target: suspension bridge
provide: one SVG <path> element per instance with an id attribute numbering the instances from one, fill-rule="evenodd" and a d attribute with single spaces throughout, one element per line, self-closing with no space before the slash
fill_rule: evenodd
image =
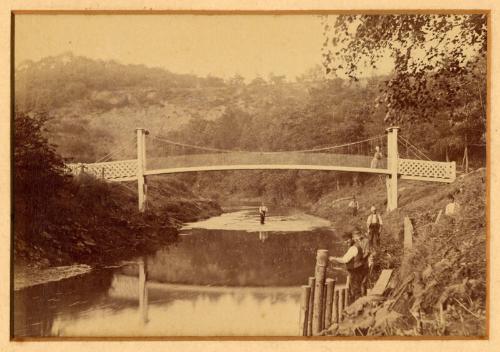
<path id="1" fill-rule="evenodd" d="M 75 163 L 66 165 L 72 174 L 77 175 L 83 172 L 108 181 L 122 182 L 127 181 L 138 181 L 138 205 L 141 212 L 145 210 L 147 194 L 147 176 L 188 172 L 232 170 L 270 170 L 274 169 L 285 170 L 319 170 L 377 174 L 386 176 L 387 198 L 387 211 L 397 209 L 397 195 L 398 179 L 452 183 L 456 177 L 456 162 L 443 162 L 433 161 L 408 140 L 398 135 L 399 127 L 391 127 L 386 130 L 386 134 L 372 137 L 362 140 L 338 145 L 300 150 L 282 151 L 254 151 L 219 149 L 174 141 L 160 136 L 152 136 L 146 149 L 146 137 L 150 133 L 142 128 L 136 129 L 136 137 L 118 149 L 93 163 Z M 127 150 L 135 154 L 136 158 L 126 158 Z M 376 146 L 381 150 L 377 158 L 373 157 Z M 149 156 L 146 150 L 152 150 Z"/>

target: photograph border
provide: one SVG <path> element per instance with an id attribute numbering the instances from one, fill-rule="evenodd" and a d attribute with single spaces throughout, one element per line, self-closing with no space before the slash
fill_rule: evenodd
<path id="1" fill-rule="evenodd" d="M 11 75 L 10 84 L 11 93 L 10 108 L 10 122 L 13 127 L 14 95 L 14 53 L 15 15 L 32 14 L 52 15 L 56 14 L 117 15 L 179 14 L 196 15 L 297 15 L 372 14 L 408 14 L 412 13 L 434 14 L 438 13 L 449 14 L 487 14 L 487 102 L 486 145 L 486 242 L 486 332 L 485 336 L 369 336 L 365 337 L 359 336 L 340 337 L 336 336 L 295 337 L 291 336 L 235 336 L 205 337 L 195 336 L 135 337 L 55 337 L 19 338 L 14 337 L 12 329 L 10 331 L 10 341 L 15 342 L 90 341 L 309 341 L 363 341 L 384 340 L 407 341 L 438 340 L 467 340 L 482 341 L 490 339 L 491 299 L 491 199 L 492 174 L 491 165 L 492 133 L 492 118 L 491 114 L 492 92 L 491 88 L 492 74 L 492 9 L 370 9 L 339 10 L 326 10 L 322 9 L 312 10 L 301 10 L 297 9 L 289 10 L 264 10 L 231 10 L 197 9 L 187 10 L 183 9 L 163 10 L 154 9 L 150 10 L 99 10 L 87 9 L 83 10 L 21 9 L 11 11 L 11 30 L 10 71 Z M 10 294 L 13 294 L 13 258 L 9 255 L 10 269 Z M 9 323 L 13 324 L 13 302 L 10 298 L 10 306 Z M 10 245 L 11 254 L 14 247 L 12 227 L 10 233 L 11 238 Z M 11 139 L 11 153 L 13 149 L 13 131 L 11 127 L 10 131 Z M 11 213 L 13 210 L 13 195 L 10 199 Z M 10 153 L 10 166 L 12 167 L 13 159 Z M 10 186 L 12 187 L 12 174 L 10 174 Z"/>
<path id="2" fill-rule="evenodd" d="M 489 113 L 490 103 L 490 67 L 491 63 L 490 42 L 491 38 L 490 31 L 491 10 L 467 10 L 450 9 L 446 10 L 351 10 L 336 11 L 332 10 L 315 11 L 311 10 L 227 10 L 151 10 L 147 11 L 111 10 L 15 10 L 11 12 L 11 87 L 12 91 L 11 108 L 11 126 L 14 126 L 15 91 L 15 15 L 87 15 L 91 16 L 116 15 L 132 16 L 137 15 L 205 15 L 210 16 L 225 15 L 325 15 L 354 14 L 371 14 L 375 15 L 404 14 L 485 14 L 487 18 L 487 110 L 486 136 L 486 179 L 490 179 L 489 154 L 489 125 L 490 117 Z M 11 326 L 10 337 L 12 341 L 114 341 L 135 340 L 146 341 L 150 340 L 161 341 L 165 340 L 180 341 L 253 341 L 269 340 L 271 341 L 296 340 L 409 340 L 415 341 L 422 340 L 489 340 L 489 243 L 490 237 L 488 216 L 489 212 L 489 182 L 487 182 L 486 199 L 486 246 L 487 250 L 486 271 L 486 336 L 136 336 L 132 337 L 122 336 L 92 336 L 70 337 L 15 337 L 13 329 L 14 323 L 14 303 L 11 299 L 10 316 L 10 322 Z M 11 226 L 11 254 L 14 248 L 14 221 Z M 11 128 L 11 151 L 14 151 L 14 129 Z M 11 255 L 11 278 L 14 278 L 14 261 Z M 14 295 L 14 280 L 10 279 L 11 295 Z M 11 212 L 14 213 L 14 193 L 11 197 Z M 14 158 L 11 152 L 11 167 L 13 171 Z M 11 173 L 11 184 L 12 190 L 14 181 Z"/>

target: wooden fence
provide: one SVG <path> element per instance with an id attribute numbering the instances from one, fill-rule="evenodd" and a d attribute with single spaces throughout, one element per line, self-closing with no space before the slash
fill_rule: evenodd
<path id="1" fill-rule="evenodd" d="M 315 272 L 315 276 L 309 278 L 308 284 L 301 287 L 301 302 L 299 323 L 301 336 L 317 336 L 325 329 L 334 323 L 338 323 L 343 320 L 344 308 L 348 306 L 349 302 L 349 279 L 343 286 L 337 285 L 337 280 L 330 278 L 326 278 L 326 270 L 328 263 L 328 250 L 319 249 L 317 253 Z"/>
<path id="2" fill-rule="evenodd" d="M 337 285 L 336 279 L 326 278 L 326 269 L 328 262 L 328 251 L 320 248 L 317 253 L 315 272 L 315 276 L 309 278 L 308 284 L 301 287 L 301 300 L 299 324 L 299 334 L 302 336 L 319 336 L 323 330 L 328 329 L 333 323 L 341 323 L 344 319 L 344 310 L 351 304 L 349 292 L 350 284 L 349 275 L 344 285 Z M 372 289 L 368 290 L 370 295 L 375 296 L 382 296 L 386 289 L 393 273 L 393 269 L 383 269 Z"/>

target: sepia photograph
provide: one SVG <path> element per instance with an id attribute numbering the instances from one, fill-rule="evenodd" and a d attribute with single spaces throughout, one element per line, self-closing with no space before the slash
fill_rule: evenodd
<path id="1" fill-rule="evenodd" d="M 386 339 L 487 339 L 489 335 L 489 249 L 488 216 L 490 80 L 490 12 L 486 10 L 354 11 L 156 12 L 18 12 L 12 14 L 11 53 L 11 215 L 10 335 L 12 340 L 131 338 L 199 339 L 206 338 L 295 338 L 299 340 Z"/>

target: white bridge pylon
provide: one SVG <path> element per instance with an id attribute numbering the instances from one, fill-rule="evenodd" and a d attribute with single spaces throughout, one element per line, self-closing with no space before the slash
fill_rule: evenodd
<path id="1" fill-rule="evenodd" d="M 441 162 L 426 160 L 400 158 L 398 151 L 398 127 L 391 127 L 386 130 L 387 134 L 387 159 L 380 162 L 377 167 L 371 167 L 372 156 L 351 154 L 336 154 L 320 152 L 310 153 L 303 151 L 275 152 L 245 152 L 239 151 L 220 153 L 177 155 L 158 158 L 147 158 L 146 147 L 146 137 L 149 133 L 146 129 L 140 128 L 136 129 L 137 141 L 137 159 L 84 164 L 69 164 L 68 167 L 74 175 L 83 171 L 109 181 L 137 181 L 138 191 L 138 207 L 141 212 L 145 211 L 147 195 L 147 176 L 188 172 L 235 170 L 316 170 L 367 173 L 386 175 L 387 199 L 387 210 L 392 211 L 398 207 L 398 179 L 452 183 L 456 177 L 456 167 L 455 162 Z"/>

